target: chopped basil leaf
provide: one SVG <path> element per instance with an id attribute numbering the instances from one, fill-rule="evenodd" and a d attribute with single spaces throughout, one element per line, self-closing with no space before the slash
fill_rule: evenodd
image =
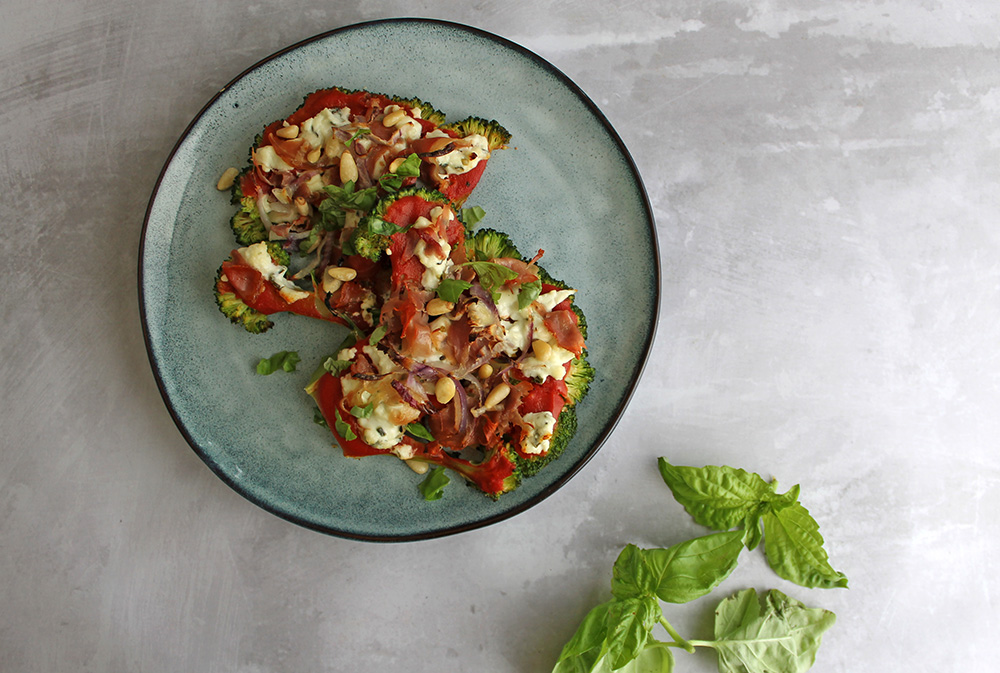
<path id="1" fill-rule="evenodd" d="M 350 367 L 352 362 L 348 360 L 340 360 L 330 356 L 323 364 L 323 368 L 334 376 L 338 375 Z"/>
<path id="2" fill-rule="evenodd" d="M 485 217 L 485 210 L 479 206 L 475 206 L 462 209 L 461 214 L 462 219 L 468 228 L 473 227 Z"/>
<path id="3" fill-rule="evenodd" d="M 296 351 L 281 351 L 273 355 L 269 358 L 261 359 L 256 366 L 257 373 L 261 375 L 269 375 L 275 371 L 282 370 L 289 372 L 295 371 L 297 365 L 300 361 L 300 357 Z"/>
<path id="4" fill-rule="evenodd" d="M 373 346 L 377 345 L 387 333 L 387 329 L 383 324 L 379 324 L 372 332 L 369 338 L 369 344 Z"/>
<path id="5" fill-rule="evenodd" d="M 343 420 L 339 412 L 336 412 L 335 429 L 340 436 L 349 441 L 357 440 L 357 436 L 353 431 L 351 427 L 347 422 Z"/>
<path id="6" fill-rule="evenodd" d="M 373 233 L 388 236 L 404 231 L 409 227 L 400 226 L 373 215 L 367 220 L 365 225 L 366 229 Z"/>
<path id="7" fill-rule="evenodd" d="M 522 284 L 521 289 L 518 295 L 518 309 L 523 310 L 538 298 L 541 292 L 541 281 L 537 280 L 532 282 Z"/>
<path id="8" fill-rule="evenodd" d="M 432 501 L 440 499 L 443 495 L 443 489 L 450 483 L 450 479 L 445 472 L 445 468 L 440 466 L 432 470 L 422 482 L 419 486 L 420 491 L 426 501 Z"/>
<path id="9" fill-rule="evenodd" d="M 370 403 L 364 407 L 360 407 L 356 406 L 352 407 L 350 411 L 351 415 L 357 418 L 368 418 L 372 415 L 374 408 L 374 403 Z"/>
<path id="10" fill-rule="evenodd" d="M 516 279 L 518 274 L 510 268 L 494 262 L 482 261 L 471 261 L 460 266 L 470 266 L 476 273 L 483 288 L 490 292 L 496 299 L 500 288 L 507 282 Z"/>
<path id="11" fill-rule="evenodd" d="M 385 174 L 379 179 L 379 183 L 386 192 L 394 192 L 400 189 L 405 178 L 419 176 L 421 162 L 419 156 L 412 152 L 400 165 L 394 172 Z"/>
<path id="12" fill-rule="evenodd" d="M 419 439 L 427 441 L 434 441 L 435 438 L 425 426 L 418 422 L 414 422 L 406 425 L 406 432 Z"/>
<path id="13" fill-rule="evenodd" d="M 371 129 L 363 127 L 357 130 L 350 138 L 347 144 L 349 145 L 362 136 L 372 133 Z"/>
<path id="14" fill-rule="evenodd" d="M 456 303 L 459 301 L 461 293 L 470 288 L 472 284 L 469 282 L 457 279 L 443 279 L 440 283 L 437 289 L 438 297 L 447 302 Z"/>
<path id="15" fill-rule="evenodd" d="M 325 418 L 319 410 L 315 410 L 313 420 L 314 423 L 323 427 L 328 428 L 328 424 Z"/>

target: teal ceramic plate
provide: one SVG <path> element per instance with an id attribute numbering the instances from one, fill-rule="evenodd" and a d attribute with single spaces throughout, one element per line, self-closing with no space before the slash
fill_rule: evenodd
<path id="1" fill-rule="evenodd" d="M 183 435 L 211 469 L 246 498 L 277 515 L 304 526 L 343 537 L 379 541 L 413 540 L 451 534 L 494 523 L 528 509 L 553 493 L 584 466 L 611 432 L 632 394 L 651 345 L 658 311 L 659 272 L 654 223 L 639 175 L 619 136 L 589 98 L 553 65 L 516 44 L 473 28 L 439 21 L 403 19 L 353 25 L 301 42 L 259 63 L 235 79 L 204 107 L 177 143 L 160 176 L 146 214 L 139 266 L 140 299 L 149 358 L 165 402 Z M 505 231 L 523 252 L 545 251 L 543 263 L 550 273 L 578 289 L 578 303 L 589 321 L 588 351 L 598 375 L 579 409 L 579 430 L 564 456 L 496 502 L 454 479 L 441 500 L 426 503 L 416 489 L 421 478 L 392 456 L 356 460 L 343 457 L 327 430 L 313 423 L 314 405 L 303 391 L 313 367 L 340 342 L 345 333 L 337 326 L 289 315 L 277 316 L 272 330 L 256 337 L 229 323 L 216 308 L 212 289 L 216 270 L 235 245 L 227 223 L 233 208 L 214 184 L 228 166 L 243 166 L 254 136 L 271 121 L 288 115 L 308 92 L 333 85 L 427 100 L 454 121 L 472 115 L 498 119 L 513 135 L 509 149 L 496 153 L 468 205 L 481 205 L 488 214 L 482 224 Z M 303 361 L 299 372 L 258 376 L 253 369 L 258 359 L 280 350 L 298 350 Z"/>

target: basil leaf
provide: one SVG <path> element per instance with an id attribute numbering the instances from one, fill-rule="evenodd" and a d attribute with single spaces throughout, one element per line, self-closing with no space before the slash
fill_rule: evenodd
<path id="1" fill-rule="evenodd" d="M 523 310 L 538 298 L 542 288 L 540 279 L 532 282 L 522 284 L 518 296 L 518 309 Z"/>
<path id="2" fill-rule="evenodd" d="M 458 302 L 462 293 L 473 285 L 469 282 L 457 279 L 443 279 L 440 283 L 437 289 L 437 294 L 442 300 L 454 303 Z"/>
<path id="3" fill-rule="evenodd" d="M 342 437 L 349 441 L 357 440 L 357 436 L 353 431 L 351 427 L 340 415 L 339 411 L 336 412 L 335 427 L 336 432 Z"/>
<path id="4" fill-rule="evenodd" d="M 716 611 L 715 642 L 710 646 L 717 651 L 719 673 L 761 673 L 777 671 L 784 673 L 804 673 L 813 665 L 824 632 L 834 624 L 836 617 L 831 611 L 815 608 L 810 608 L 776 590 L 767 592 L 762 606 L 754 589 L 750 588 L 722 601 Z"/>
<path id="5" fill-rule="evenodd" d="M 387 328 L 382 324 L 380 323 L 372 332 L 369 338 L 369 345 L 376 346 L 385 336 L 387 332 Z"/>
<path id="6" fill-rule="evenodd" d="M 445 472 L 445 468 L 440 466 L 430 472 L 418 487 L 425 500 L 432 501 L 440 499 L 443 495 L 443 489 L 450 483 L 450 479 Z"/>
<path id="7" fill-rule="evenodd" d="M 469 261 L 460 266 L 469 266 L 475 271 L 483 288 L 495 295 L 498 292 L 499 288 L 509 281 L 517 278 L 518 274 L 509 268 L 495 262 L 481 261 Z"/>
<path id="8" fill-rule="evenodd" d="M 753 508 L 773 493 L 773 486 L 756 474 L 726 466 L 686 467 L 676 467 L 660 457 L 659 468 L 662 477 L 672 492 L 675 498 L 698 523 L 714 530 L 728 530 L 742 523 Z"/>
<path id="9" fill-rule="evenodd" d="M 769 565 L 781 577 L 804 587 L 817 588 L 846 588 L 849 582 L 844 574 L 833 569 L 829 562 L 827 554 L 823 547 L 824 541 L 819 531 L 819 525 L 801 504 L 796 503 L 776 511 L 770 511 L 764 514 L 764 548 Z"/>
<path id="10" fill-rule="evenodd" d="M 373 215 L 367 219 L 365 225 L 366 229 L 376 234 L 389 236 L 406 230 L 408 227 L 398 225 Z"/>
<path id="11" fill-rule="evenodd" d="M 743 530 L 716 533 L 686 541 L 665 549 L 643 549 L 630 545 L 622 552 L 613 569 L 612 594 L 619 598 L 653 595 L 666 602 L 675 603 L 689 602 L 707 594 L 729 576 L 736 566 L 743 547 Z"/>
<path id="12" fill-rule="evenodd" d="M 406 427 L 406 432 L 419 439 L 427 441 L 434 441 L 434 437 L 426 427 L 419 422 L 411 422 Z"/>
<path id="13" fill-rule="evenodd" d="M 474 206 L 469 208 L 463 208 L 461 211 L 461 218 L 467 227 L 471 228 L 474 226 L 484 218 L 486 214 L 485 210 L 479 206 Z"/>
<path id="14" fill-rule="evenodd" d="M 610 601 L 599 605 L 589 611 L 582 621 L 574 634 L 564 646 L 560 654 L 555 667 L 552 673 L 567 673 L 579 671 L 592 671 L 595 663 L 601 655 L 608 631 L 608 612 L 614 601 Z"/>
<path id="15" fill-rule="evenodd" d="M 340 360 L 333 357 L 329 357 L 324 362 L 322 366 L 326 371 L 335 376 L 339 376 L 344 371 L 350 368 L 352 361 L 346 360 Z"/>
<path id="16" fill-rule="evenodd" d="M 606 638 L 608 660 L 612 670 L 619 669 L 635 658 L 650 638 L 652 628 L 662 618 L 662 611 L 656 599 L 651 597 L 643 597 L 613 601 L 608 610 L 608 634 Z"/>
<path id="17" fill-rule="evenodd" d="M 364 127 L 360 127 L 349 139 L 347 143 L 348 146 L 356 140 L 361 137 L 372 133 L 371 129 Z"/>
<path id="18" fill-rule="evenodd" d="M 329 427 L 327 422 L 325 418 L 319 410 L 315 410 L 313 420 L 314 423 L 321 426 L 325 428 Z"/>
<path id="19" fill-rule="evenodd" d="M 374 403 L 370 403 L 364 407 L 360 407 L 356 406 L 352 407 L 350 411 L 351 415 L 357 418 L 368 418 L 372 415 L 374 408 Z"/>
<path id="20" fill-rule="evenodd" d="M 269 375 L 275 371 L 282 370 L 289 372 L 295 371 L 300 358 L 296 351 L 282 351 L 272 355 L 270 358 L 261 359 L 256 366 L 256 372 L 261 375 Z"/>

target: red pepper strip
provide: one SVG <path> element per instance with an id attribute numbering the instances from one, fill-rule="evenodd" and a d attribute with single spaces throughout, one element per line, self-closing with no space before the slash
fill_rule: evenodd
<path id="1" fill-rule="evenodd" d="M 233 261 L 227 261 L 222 264 L 222 275 L 226 280 L 220 279 L 217 286 L 220 292 L 232 292 L 249 307 L 267 315 L 282 312 L 288 312 L 310 317 L 344 324 L 342 320 L 330 314 L 321 312 L 317 305 L 314 294 L 294 302 L 289 302 L 282 297 L 273 283 L 267 281 L 259 271 L 251 266 Z"/>

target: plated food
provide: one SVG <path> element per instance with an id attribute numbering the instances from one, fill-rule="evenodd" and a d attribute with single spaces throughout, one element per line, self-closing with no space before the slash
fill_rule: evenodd
<path id="1" fill-rule="evenodd" d="M 510 491 L 561 454 L 577 427 L 575 407 L 587 393 L 595 372 L 587 361 L 585 319 L 573 300 L 577 290 L 550 276 L 541 265 L 543 250 L 524 256 L 499 229 L 474 228 L 483 212 L 467 204 L 493 153 L 506 147 L 511 135 L 497 122 L 475 117 L 447 124 L 443 114 L 420 100 L 332 88 L 311 93 L 294 113 L 267 126 L 252 145 L 248 166 L 230 179 L 237 211 L 230 220 L 237 246 L 219 269 L 214 290 L 220 312 L 252 334 L 274 328 L 274 314 L 287 313 L 345 325 L 350 335 L 321 362 L 307 389 L 347 457 L 393 454 L 421 472 L 430 464 L 450 469 L 492 498 Z"/>

